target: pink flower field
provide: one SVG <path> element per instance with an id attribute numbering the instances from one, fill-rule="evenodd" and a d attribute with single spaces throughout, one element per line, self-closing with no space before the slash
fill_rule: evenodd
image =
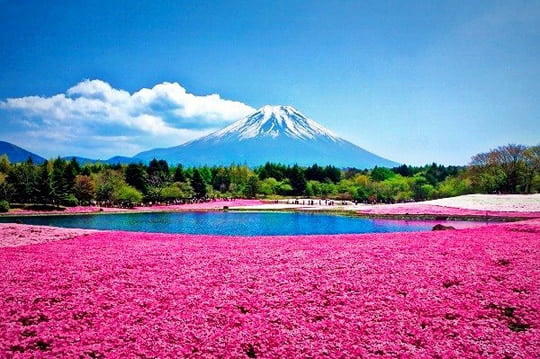
<path id="1" fill-rule="evenodd" d="M 520 211 L 507 211 L 481 210 L 458 208 L 443 206 L 427 204 L 423 201 L 418 203 L 379 205 L 357 211 L 359 214 L 376 215 L 436 215 L 462 217 L 502 217 L 525 218 L 540 218 L 540 212 Z"/>
<path id="2" fill-rule="evenodd" d="M 537 357 L 540 350 L 540 220 L 451 231 L 362 235 L 278 237 L 221 237 L 112 232 L 96 232 L 61 241 L 0 248 L 0 358 L 164 358 L 197 357 L 272 358 L 311 357 L 347 358 L 351 357 L 528 358 Z M 1 226 L 1 236 L 8 236 Z"/>
<path id="3" fill-rule="evenodd" d="M 69 239 L 95 232 L 94 230 L 76 229 L 58 228 L 46 226 L 31 226 L 16 224 L 0 223 L 0 247 L 13 247 L 17 246 Z"/>
<path id="4" fill-rule="evenodd" d="M 213 210 L 218 210 L 223 209 L 224 206 L 253 206 L 265 203 L 259 200 L 241 199 L 227 201 L 221 200 L 190 204 L 168 205 L 142 206 L 131 209 L 126 209 L 114 207 L 85 206 L 67 207 L 65 210 L 53 211 L 23 210 L 19 209 L 10 210 L 10 214 L 17 215 L 56 214 L 79 214 L 105 212 L 142 212 L 165 211 L 171 212 L 180 211 Z"/>

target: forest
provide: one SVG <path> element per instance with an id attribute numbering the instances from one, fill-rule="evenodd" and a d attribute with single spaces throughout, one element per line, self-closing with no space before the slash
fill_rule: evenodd
<path id="1" fill-rule="evenodd" d="M 68 160 L 57 158 L 38 165 L 29 160 L 21 163 L 11 163 L 5 155 L 0 157 L 0 211 L 7 211 L 11 207 L 32 205 L 57 207 L 96 204 L 107 206 L 131 207 L 138 204 L 179 203 L 217 198 L 268 198 L 295 197 L 328 198 L 369 203 L 390 203 L 416 201 L 455 196 L 472 193 L 536 193 L 540 191 L 540 146 L 527 146 L 510 144 L 473 156 L 468 166 L 445 166 L 434 163 L 423 166 L 411 166 L 403 165 L 393 168 L 376 167 L 372 169 L 339 168 L 314 164 L 308 167 L 292 166 L 271 163 L 255 168 L 234 164 L 227 166 L 210 167 L 206 166 L 185 168 L 181 165 L 171 166 L 164 160 L 154 159 L 148 164 L 110 165 L 99 163 L 79 164 L 76 159 Z"/>

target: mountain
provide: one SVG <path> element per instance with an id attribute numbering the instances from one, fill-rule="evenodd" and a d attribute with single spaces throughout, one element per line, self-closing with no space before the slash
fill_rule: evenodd
<path id="1" fill-rule="evenodd" d="M 74 158 L 76 159 L 78 163 L 82 165 L 87 164 L 93 164 L 99 162 L 105 164 L 128 164 L 141 162 L 142 161 L 134 157 L 115 156 L 110 158 L 106 160 L 92 159 L 82 157 L 74 156 L 66 156 L 61 158 L 69 161 Z"/>
<path id="2" fill-rule="evenodd" d="M 14 163 L 19 162 L 23 162 L 31 158 L 34 163 L 39 164 L 43 163 L 45 160 L 44 158 L 15 145 L 8 142 L 0 141 L 0 155 L 6 154 L 11 162 Z"/>
<path id="3" fill-rule="evenodd" d="M 290 106 L 265 106 L 254 113 L 224 128 L 206 136 L 175 147 L 149 150 L 133 156 L 146 162 L 154 158 L 167 160 L 171 164 L 181 163 L 185 165 L 228 165 L 232 163 L 245 164 L 252 166 L 261 165 L 268 161 L 285 164 L 298 164 L 304 166 L 308 166 L 316 163 L 320 165 L 333 165 L 339 167 L 371 168 L 377 166 L 393 167 L 399 164 L 371 153 L 336 135 L 321 125 L 305 116 Z"/>
<path id="4" fill-rule="evenodd" d="M 97 162 L 99 162 L 99 160 L 96 160 L 82 157 L 76 156 L 65 156 L 61 158 L 64 160 L 69 161 L 70 161 L 73 159 L 75 159 L 80 165 L 89 164 L 93 164 Z"/>

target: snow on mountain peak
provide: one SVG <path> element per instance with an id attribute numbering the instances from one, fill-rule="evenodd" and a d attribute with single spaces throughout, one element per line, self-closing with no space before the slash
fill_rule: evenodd
<path id="1" fill-rule="evenodd" d="M 208 136 L 207 139 L 212 139 L 233 138 L 239 140 L 243 140 L 258 137 L 267 137 L 276 138 L 282 136 L 290 137 L 303 140 L 324 139 L 336 142 L 340 141 L 341 139 L 323 126 L 308 118 L 291 106 L 267 105 L 262 107 L 254 113 Z"/>

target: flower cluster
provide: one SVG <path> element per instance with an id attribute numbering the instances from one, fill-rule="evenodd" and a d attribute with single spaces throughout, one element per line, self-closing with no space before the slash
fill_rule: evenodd
<path id="1" fill-rule="evenodd" d="M 0 357 L 32 358 L 37 357 L 142 358 L 215 357 L 275 358 L 290 357 L 441 357 L 445 358 L 498 357 L 532 358 L 540 352 L 540 249 L 540 220 L 453 231 L 331 236 L 251 237 L 200 236 L 115 232 L 97 232 L 70 240 L 0 249 Z"/>

